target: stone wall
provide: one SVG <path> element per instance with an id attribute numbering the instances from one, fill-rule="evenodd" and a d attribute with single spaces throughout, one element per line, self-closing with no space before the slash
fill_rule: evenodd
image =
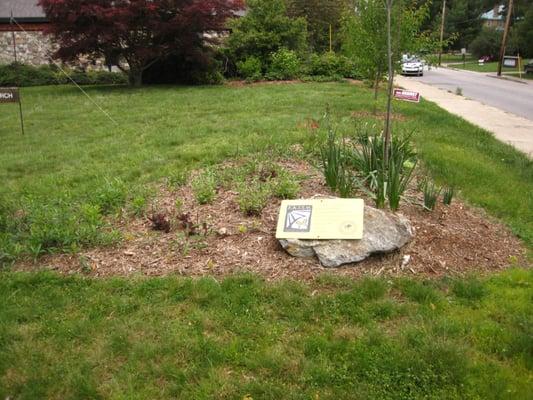
<path id="1" fill-rule="evenodd" d="M 52 45 L 49 39 L 40 31 L 33 31 L 25 32 L 17 31 L 15 34 L 17 61 L 25 64 L 34 65 L 50 64 L 48 56 L 52 50 Z M 6 31 L 0 31 L 0 64 L 8 64 L 14 62 L 13 37 L 12 32 Z"/>

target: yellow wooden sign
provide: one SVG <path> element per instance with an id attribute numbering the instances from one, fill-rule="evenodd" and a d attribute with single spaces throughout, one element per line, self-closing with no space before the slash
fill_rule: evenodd
<path id="1" fill-rule="evenodd" d="M 308 200 L 286 200 L 282 202 L 278 219 L 276 238 L 281 239 L 362 239 L 363 233 L 364 200 L 360 199 L 312 199 Z"/>

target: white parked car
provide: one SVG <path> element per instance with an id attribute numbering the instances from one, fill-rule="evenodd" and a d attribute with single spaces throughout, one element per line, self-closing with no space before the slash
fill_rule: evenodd
<path id="1" fill-rule="evenodd" d="M 423 76 L 424 66 L 424 62 L 420 60 L 416 59 L 409 59 L 411 60 L 406 60 L 402 62 L 402 75 L 410 75 Z"/>

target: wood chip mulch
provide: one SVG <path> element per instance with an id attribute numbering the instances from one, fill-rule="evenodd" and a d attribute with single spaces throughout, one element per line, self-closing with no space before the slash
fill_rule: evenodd
<path id="1" fill-rule="evenodd" d="M 44 267 L 64 273 L 83 273 L 98 277 L 138 275 L 155 276 L 174 274 L 188 276 L 209 276 L 220 277 L 240 272 L 254 272 L 269 280 L 288 278 L 309 281 L 326 272 L 347 276 L 416 275 L 427 277 L 439 277 L 445 275 L 462 275 L 473 271 L 484 272 L 498 271 L 525 260 L 525 248 L 506 226 L 488 216 L 481 210 L 474 208 L 455 198 L 450 207 L 440 203 L 434 212 L 426 212 L 422 206 L 422 197 L 413 184 L 406 194 L 406 199 L 399 212 L 409 218 L 416 231 L 415 239 L 399 252 L 374 256 L 360 263 L 332 269 L 322 267 L 316 259 L 299 259 L 289 256 L 280 246 L 274 237 L 280 200 L 273 199 L 259 217 L 247 217 L 242 214 L 237 203 L 237 192 L 220 187 L 213 204 L 198 205 L 189 184 L 171 192 L 166 185 L 160 185 L 154 209 L 168 216 L 172 226 L 170 232 L 154 231 L 148 217 L 125 218 L 115 227 L 123 231 L 124 241 L 114 247 L 88 249 L 74 255 L 61 254 L 43 257 L 36 263 L 26 261 L 16 265 L 19 270 L 33 270 Z M 318 171 L 303 161 L 278 161 L 287 171 L 305 177 L 301 184 L 301 199 L 319 195 L 331 195 Z M 199 225 L 206 224 L 210 234 L 197 240 L 187 240 L 177 221 L 178 213 L 175 205 L 178 198 L 183 202 L 182 212 L 190 212 L 192 221 Z M 232 168 L 228 162 L 223 168 Z"/>

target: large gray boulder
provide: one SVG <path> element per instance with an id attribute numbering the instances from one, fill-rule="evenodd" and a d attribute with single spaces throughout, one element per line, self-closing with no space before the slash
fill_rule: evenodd
<path id="1" fill-rule="evenodd" d="M 367 206 L 364 208 L 364 231 L 362 240 L 311 240 L 289 239 L 279 239 L 280 243 L 285 250 L 294 257 L 312 257 L 317 256 L 321 264 L 325 267 L 338 267 L 344 264 L 359 262 L 373 254 L 391 252 L 399 249 L 411 241 L 414 236 L 414 231 L 408 219 L 401 215 L 387 212 Z"/>

